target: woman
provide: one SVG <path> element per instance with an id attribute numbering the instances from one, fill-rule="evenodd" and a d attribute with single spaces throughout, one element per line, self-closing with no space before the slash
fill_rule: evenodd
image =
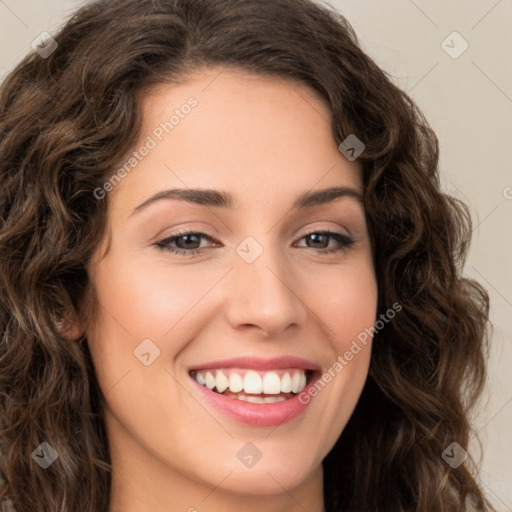
<path id="1" fill-rule="evenodd" d="M 260 510 L 357 511 L 426 511 L 493 510 L 475 481 L 471 454 L 466 453 L 472 428 L 467 417 L 484 384 L 489 300 L 485 289 L 460 274 L 472 229 L 467 206 L 439 190 L 437 138 L 418 108 L 361 49 L 349 24 L 340 14 L 306 0 L 115 0 L 94 2 L 80 9 L 55 37 L 35 49 L 3 82 L 0 95 L 1 232 L 1 463 L 3 508 L 11 504 L 18 511 Z"/>

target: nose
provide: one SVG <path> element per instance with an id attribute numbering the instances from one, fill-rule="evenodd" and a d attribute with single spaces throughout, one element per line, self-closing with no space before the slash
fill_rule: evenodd
<path id="1" fill-rule="evenodd" d="M 226 311 L 227 318 L 232 327 L 238 331 L 252 329 L 260 331 L 260 335 L 266 338 L 273 338 L 278 336 L 286 330 L 292 330 L 303 324 L 307 316 L 306 306 L 303 301 L 304 290 L 300 288 L 300 276 L 295 275 L 290 265 L 286 265 L 284 254 L 275 247 L 263 247 L 263 251 L 252 263 L 235 252 L 234 259 L 234 267 L 230 274 L 226 291 Z"/>

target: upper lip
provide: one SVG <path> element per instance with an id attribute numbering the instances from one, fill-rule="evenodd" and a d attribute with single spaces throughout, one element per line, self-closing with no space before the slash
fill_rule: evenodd
<path id="1" fill-rule="evenodd" d="M 292 356 L 284 356 L 272 358 L 261 358 L 250 356 L 239 357 L 209 362 L 190 367 L 189 370 L 200 370 L 226 368 L 243 368 L 259 370 L 285 369 L 292 368 L 296 368 L 315 371 L 321 369 L 318 365 L 312 361 Z"/>

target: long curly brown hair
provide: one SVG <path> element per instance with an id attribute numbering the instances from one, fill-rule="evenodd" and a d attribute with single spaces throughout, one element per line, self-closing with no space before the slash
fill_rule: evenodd
<path id="1" fill-rule="evenodd" d="M 469 417 L 485 383 L 490 328 L 488 294 L 477 282 L 461 276 L 471 234 L 471 218 L 466 204 L 440 191 L 437 138 L 418 107 L 362 49 L 348 20 L 327 5 L 300 0 L 102 0 L 83 6 L 54 37 L 59 46 L 46 59 L 33 51 L 5 78 L 0 91 L 0 304 L 0 487 L 1 511 L 9 510 L 7 498 L 18 512 L 107 512 L 112 471 L 102 409 L 103 400 L 84 335 L 72 341 L 61 330 L 63 320 L 89 317 L 95 302 L 86 267 L 105 230 L 109 201 L 94 196 L 136 140 L 141 122 L 140 97 L 154 83 L 178 81 L 189 73 L 210 66 L 231 67 L 314 87 L 332 111 L 332 133 L 338 144 L 353 133 L 366 145 L 359 159 L 363 166 L 365 210 L 372 241 L 379 294 L 378 313 L 383 313 L 397 301 L 402 312 L 375 334 L 369 374 L 357 407 L 337 443 L 323 461 L 325 506 L 328 512 L 442 512 L 494 510 L 475 481 L 476 460 L 471 456 L 455 469 L 441 455 L 453 441 L 467 449 L 474 434 Z M 59 460 L 43 471 L 30 455 L 44 441 L 57 451 Z"/>

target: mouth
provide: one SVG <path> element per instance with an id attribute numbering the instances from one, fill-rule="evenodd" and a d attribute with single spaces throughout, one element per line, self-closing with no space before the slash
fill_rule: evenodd
<path id="1" fill-rule="evenodd" d="M 304 390 L 314 377 L 315 370 L 299 368 L 290 368 L 265 371 L 246 368 L 211 368 L 213 369 L 192 370 L 188 373 L 198 384 L 217 394 L 236 400 L 257 404 L 267 404 L 287 401 L 293 398 Z"/>
<path id="2" fill-rule="evenodd" d="M 264 359 L 249 357 L 242 357 L 209 363 L 190 368 L 188 372 L 195 389 L 208 405 L 234 421 L 255 427 L 276 426 L 289 422 L 303 414 L 310 402 L 310 397 L 303 397 L 321 376 L 321 368 L 310 361 L 294 357 L 283 357 L 271 359 Z"/>

